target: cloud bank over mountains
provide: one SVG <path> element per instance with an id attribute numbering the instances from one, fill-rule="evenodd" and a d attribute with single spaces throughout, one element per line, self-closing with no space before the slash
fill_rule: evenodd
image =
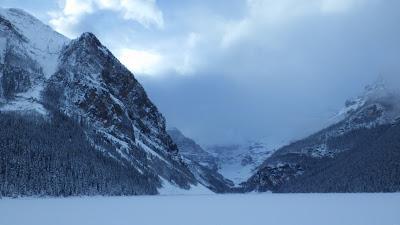
<path id="1" fill-rule="evenodd" d="M 232 142 L 261 137 L 276 139 L 303 136 L 321 127 L 335 113 L 340 109 L 347 98 L 361 93 L 364 86 L 374 81 L 381 74 L 395 77 L 400 75 L 400 52 L 399 1 L 359 0 L 234 0 L 230 1 L 192 0 L 188 1 L 172 0 L 95 0 L 33 1 L 29 4 L 20 0 L 5 0 L 4 7 L 23 7 L 48 23 L 62 33 L 72 38 L 85 31 L 90 31 L 96 34 L 141 81 L 152 98 L 167 118 L 169 125 L 178 127 L 186 134 L 201 143 Z"/>

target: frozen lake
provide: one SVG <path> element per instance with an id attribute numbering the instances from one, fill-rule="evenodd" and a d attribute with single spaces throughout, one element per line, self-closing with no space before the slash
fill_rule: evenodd
<path id="1" fill-rule="evenodd" d="M 127 197 L 85 197 L 81 198 L 41 199 L 28 198 L 16 199 L 0 199 L 0 225 L 135 225 L 269 225 L 400 225 L 400 193 L 395 194 L 257 194 L 178 196 L 149 196 Z"/>

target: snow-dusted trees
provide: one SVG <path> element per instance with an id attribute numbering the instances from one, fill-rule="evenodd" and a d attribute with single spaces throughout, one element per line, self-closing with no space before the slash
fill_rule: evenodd
<path id="1" fill-rule="evenodd" d="M 305 172 L 304 175 L 293 180 L 281 188 L 280 191 L 285 192 L 396 192 L 400 191 L 400 123 L 394 124 L 377 126 L 369 129 L 365 128 L 353 131 L 345 135 L 331 139 L 329 143 L 332 147 L 351 146 L 350 149 L 339 154 L 333 158 L 329 158 L 320 159 Z"/>
<path id="2" fill-rule="evenodd" d="M 86 195 L 119 195 L 156 194 L 157 178 L 150 174 L 142 174 L 128 164 L 123 165 L 110 157 L 103 155 L 100 151 L 93 148 L 87 140 L 81 126 L 64 116 L 56 113 L 52 117 L 51 122 L 39 117 L 0 113 L 0 196 L 40 195 L 61 196 Z"/>
<path id="3" fill-rule="evenodd" d="M 396 124 L 381 125 L 371 128 L 363 128 L 351 131 L 343 135 L 330 138 L 327 144 L 330 149 L 345 149 L 333 157 L 314 158 L 298 154 L 291 154 L 281 155 L 279 159 L 291 162 L 299 168 L 303 170 L 301 174 L 296 176 L 291 176 L 297 170 L 282 170 L 281 173 L 277 173 L 275 168 L 271 168 L 267 166 L 261 169 L 245 183 L 243 183 L 245 191 L 257 190 L 260 191 L 265 191 L 269 190 L 277 192 L 340 192 L 400 192 L 400 122 Z M 294 143 L 289 147 L 297 147 L 304 142 Z M 278 179 L 285 182 L 271 182 Z"/>

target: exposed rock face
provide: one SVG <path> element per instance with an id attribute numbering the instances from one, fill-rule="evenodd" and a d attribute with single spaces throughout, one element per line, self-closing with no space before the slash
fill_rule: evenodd
<path id="1" fill-rule="evenodd" d="M 166 131 L 165 119 L 148 97 L 145 91 L 130 71 L 126 69 L 98 39 L 92 33 L 85 33 L 75 40 L 70 40 L 56 32 L 25 12 L 17 9 L 0 9 L 0 111 L 11 113 L 37 113 L 51 120 L 54 113 L 62 113 L 76 123 L 80 124 L 91 146 L 101 152 L 106 157 L 110 157 L 118 162 L 121 166 L 140 174 L 148 174 L 149 193 L 154 193 L 154 189 L 161 188 L 166 181 L 178 189 L 189 189 L 198 182 L 178 153 L 178 149 Z"/>
<path id="2" fill-rule="evenodd" d="M 167 131 L 173 140 L 177 145 L 179 149 L 180 154 L 187 159 L 189 159 L 209 168 L 209 169 L 216 170 L 218 169 L 217 158 L 216 158 L 208 152 L 206 151 L 199 145 L 193 140 L 183 135 L 181 131 L 180 131 L 176 128 L 172 128 Z"/>
<path id="3" fill-rule="evenodd" d="M 78 120 L 91 125 L 92 129 L 91 135 L 93 143 L 100 149 L 107 151 L 115 157 L 135 164 L 139 170 L 153 170 L 152 172 L 160 174 L 164 178 L 183 188 L 189 188 L 191 183 L 195 182 L 194 177 L 180 160 L 177 148 L 165 130 L 165 120 L 147 96 L 143 88 L 134 77 L 132 73 L 123 66 L 99 41 L 92 33 L 85 33 L 80 37 L 73 41 L 63 49 L 60 58 L 59 70 L 48 80 L 45 94 L 47 102 L 53 107 Z M 109 150 L 110 145 L 113 151 Z"/>
<path id="4" fill-rule="evenodd" d="M 168 132 L 173 140 L 177 145 L 180 153 L 189 167 L 189 168 L 196 178 L 202 184 L 215 192 L 220 193 L 233 192 L 233 182 L 223 177 L 218 171 L 217 159 L 210 154 L 206 151 L 199 145 L 191 139 L 184 136 L 178 129 L 175 128 L 168 130 Z"/>

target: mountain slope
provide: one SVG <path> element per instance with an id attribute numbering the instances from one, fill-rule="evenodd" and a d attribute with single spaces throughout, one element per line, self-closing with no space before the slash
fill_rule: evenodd
<path id="1" fill-rule="evenodd" d="M 65 116 L 73 123 L 78 124 L 86 139 L 91 149 L 96 149 L 103 157 L 113 159 L 120 168 L 132 173 L 144 175 L 148 180 L 140 193 L 153 194 L 164 185 L 172 186 L 178 189 L 189 189 L 198 184 L 194 176 L 183 162 L 177 148 L 165 130 L 165 119 L 152 102 L 148 98 L 143 88 L 134 77 L 92 33 L 85 33 L 75 40 L 67 39 L 22 10 L 14 9 L 0 9 L 0 111 L 13 114 L 23 115 L 27 118 L 34 114 L 38 114 L 45 118 L 39 123 L 44 124 L 53 122 L 54 115 L 60 114 Z M 37 162 L 31 161 L 33 167 Z M 42 194 L 47 194 L 45 189 Z M 2 155 L 6 153 L 2 150 Z"/>
<path id="2" fill-rule="evenodd" d="M 168 133 L 173 140 L 177 145 L 180 153 L 184 158 L 189 159 L 198 163 L 213 170 L 217 170 L 218 165 L 217 162 L 217 158 L 216 158 L 208 152 L 206 151 L 199 145 L 193 140 L 185 136 L 184 135 L 181 131 L 176 128 L 172 128 L 167 130 Z"/>
<path id="3" fill-rule="evenodd" d="M 276 147 L 272 145 L 268 145 L 263 142 L 256 142 L 250 141 L 244 144 L 228 145 L 221 145 L 209 146 L 207 149 L 208 152 L 212 153 L 215 158 L 218 165 L 218 172 L 222 174 L 225 177 L 233 181 L 236 186 L 242 182 L 248 179 L 261 164 L 267 158 L 273 153 Z"/>
<path id="4" fill-rule="evenodd" d="M 349 151 L 342 152 L 335 157 L 319 161 L 314 167 L 315 169 L 306 171 L 303 176 L 293 179 L 286 185 L 280 188 L 279 192 L 398 192 L 400 188 L 400 122 L 393 125 L 381 125 L 373 128 L 369 128 L 359 132 L 365 132 L 363 141 Z"/>
<path id="5" fill-rule="evenodd" d="M 177 145 L 180 153 L 184 159 L 192 173 L 193 173 L 198 181 L 211 190 L 218 193 L 232 192 L 233 182 L 223 177 L 218 171 L 218 166 L 216 162 L 217 159 L 215 158 L 209 153 L 204 150 L 196 143 L 192 139 L 185 137 L 178 129 L 175 128 L 168 130 L 168 132 L 173 140 Z"/>
<path id="6" fill-rule="evenodd" d="M 51 28 L 43 24 L 35 18 L 19 9 L 10 9 L 6 10 L 0 8 L 0 78 L 1 82 L 0 93 L 0 110 L 13 111 L 36 111 L 45 114 L 46 112 L 42 104 L 39 104 L 40 98 L 40 93 L 44 87 L 44 81 L 54 73 L 57 67 L 59 55 L 63 46 L 65 46 L 70 40 L 52 30 Z"/>
<path id="7" fill-rule="evenodd" d="M 346 107 L 340 114 L 342 118 L 336 123 L 302 140 L 297 141 L 278 150 L 266 160 L 257 172 L 247 181 L 242 184 L 243 188 L 248 191 L 253 190 L 263 191 L 318 192 L 393 191 L 400 190 L 399 162 L 398 134 L 400 111 L 398 90 L 387 89 L 385 84 L 381 81 L 367 88 L 363 95 L 347 102 Z"/>

